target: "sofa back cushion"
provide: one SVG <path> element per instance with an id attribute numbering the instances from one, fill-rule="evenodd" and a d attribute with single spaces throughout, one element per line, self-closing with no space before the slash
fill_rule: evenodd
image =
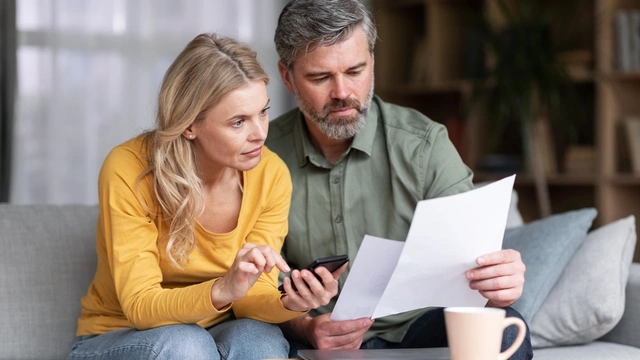
<path id="1" fill-rule="evenodd" d="M 520 312 L 524 319 L 529 323 L 549 294 L 562 274 L 566 265 L 584 240 L 597 212 L 593 207 L 557 214 L 534 221 L 518 227 L 506 229 L 503 242 L 503 248 L 518 250 L 526 267 L 524 288 L 520 299 L 511 306 Z"/>
<path id="2" fill-rule="evenodd" d="M 95 235 L 98 213 L 97 206 L 79 205 L 22 205 L 0 204 L 0 317 L 0 359 L 65 359 L 74 341 L 77 322 L 80 311 L 79 300 L 85 295 L 96 268 Z"/>

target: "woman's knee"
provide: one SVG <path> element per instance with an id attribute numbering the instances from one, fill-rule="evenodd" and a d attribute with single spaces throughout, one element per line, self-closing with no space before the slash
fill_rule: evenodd
<path id="1" fill-rule="evenodd" d="M 277 325 L 271 324 L 251 319 L 240 319 L 229 321 L 218 325 L 209 330 L 216 342 L 222 358 L 239 359 L 287 358 L 289 353 L 289 344 L 283 335 L 280 329 Z"/>
<path id="2" fill-rule="evenodd" d="M 158 327 L 146 330 L 127 329 L 117 330 L 94 336 L 79 337 L 67 359 L 100 359 L 104 358 L 149 359 L 220 359 L 214 340 L 206 330 L 195 324 L 178 324 Z"/>
<path id="3" fill-rule="evenodd" d="M 156 340 L 157 359 L 219 359 L 219 355 L 217 350 L 215 341 L 207 331 L 201 327 L 195 324 L 179 324 L 156 328 L 167 331 L 159 331 Z"/>

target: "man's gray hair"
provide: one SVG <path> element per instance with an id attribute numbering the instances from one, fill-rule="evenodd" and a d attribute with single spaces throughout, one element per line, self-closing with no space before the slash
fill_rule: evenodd
<path id="1" fill-rule="evenodd" d="M 373 16 L 366 6 L 357 0 L 292 0 L 285 6 L 280 15 L 274 38 L 276 49 L 281 60 L 288 69 L 292 69 L 293 63 L 299 52 L 307 53 L 311 51 L 317 46 L 330 46 L 341 42 L 349 38 L 357 26 L 361 26 L 366 36 L 370 52 L 373 53 L 375 42 L 377 38 L 377 32 Z"/>

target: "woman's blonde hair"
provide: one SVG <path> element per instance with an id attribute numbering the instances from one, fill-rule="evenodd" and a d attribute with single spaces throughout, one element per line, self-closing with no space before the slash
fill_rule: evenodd
<path id="1" fill-rule="evenodd" d="M 219 36 L 215 34 L 200 34 L 190 41 L 170 66 L 165 75 L 159 92 L 156 123 L 155 129 L 144 134 L 149 156 L 149 167 L 139 176 L 139 181 L 147 175 L 152 174 L 155 195 L 170 229 L 166 245 L 166 252 L 172 265 L 179 268 L 188 261 L 188 256 L 195 246 L 195 220 L 197 213 L 204 209 L 203 195 L 201 189 L 201 181 L 197 174 L 194 149 L 191 142 L 182 136 L 183 132 L 195 122 L 204 121 L 208 110 L 217 104 L 229 93 L 256 81 L 268 83 L 269 77 L 258 62 L 256 53 L 247 46 L 231 38 Z"/>

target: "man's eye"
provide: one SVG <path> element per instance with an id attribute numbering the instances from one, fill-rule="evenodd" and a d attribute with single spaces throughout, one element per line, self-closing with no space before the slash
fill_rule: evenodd
<path id="1" fill-rule="evenodd" d="M 322 77 L 320 78 L 316 78 L 312 79 L 312 81 L 318 83 L 323 82 L 329 78 L 326 77 Z"/>
<path id="2" fill-rule="evenodd" d="M 260 113 L 261 117 L 262 116 L 267 114 L 269 109 L 271 108 L 269 107 L 267 107 L 263 109 Z"/>
<path id="3" fill-rule="evenodd" d="M 357 76 L 361 74 L 363 72 L 361 71 L 353 71 L 349 72 L 349 75 L 353 76 Z"/>

